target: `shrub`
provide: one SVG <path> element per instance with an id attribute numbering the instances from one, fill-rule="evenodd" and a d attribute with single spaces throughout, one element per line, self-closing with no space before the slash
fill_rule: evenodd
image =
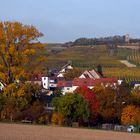
<path id="1" fill-rule="evenodd" d="M 62 115 L 62 114 L 54 112 L 52 116 L 51 122 L 53 123 L 51 124 L 58 125 L 62 125 L 64 120 L 63 116 Z"/>
<path id="2" fill-rule="evenodd" d="M 38 118 L 38 123 L 41 124 L 48 124 L 49 120 L 49 118 L 47 114 L 43 115 Z"/>

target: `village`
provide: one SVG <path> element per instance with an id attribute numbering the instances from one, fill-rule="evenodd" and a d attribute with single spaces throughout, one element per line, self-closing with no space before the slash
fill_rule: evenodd
<path id="1" fill-rule="evenodd" d="M 95 69 L 88 69 L 86 70 L 77 77 L 73 78 L 70 82 L 70 80 L 66 80 L 65 75 L 67 73 L 73 71 L 74 67 L 71 64 L 67 63 L 67 64 L 62 67 L 62 68 L 50 70 L 50 74 L 46 74 L 38 73 L 33 75 L 31 80 L 26 82 L 37 84 L 42 88 L 42 91 L 47 92 L 48 96 L 49 95 L 53 94 L 53 91 L 57 89 L 58 89 L 61 91 L 62 95 L 66 95 L 68 93 L 73 93 L 76 89 L 77 88 L 81 86 L 86 86 L 90 89 L 93 89 L 95 85 L 97 85 L 99 84 L 106 87 L 108 86 L 115 87 L 115 85 L 121 85 L 122 82 L 124 82 L 123 79 L 114 78 L 106 77 L 103 76 L 102 68 L 99 64 L 99 69 L 98 67 Z M 137 88 L 140 86 L 140 82 L 136 81 L 133 81 L 130 83 L 133 88 Z M 3 87 L 2 85 L 1 89 Z"/>

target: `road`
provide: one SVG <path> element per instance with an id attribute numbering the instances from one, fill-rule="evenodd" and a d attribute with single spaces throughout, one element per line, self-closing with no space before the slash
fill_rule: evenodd
<path id="1" fill-rule="evenodd" d="M 131 67 L 136 67 L 136 65 L 131 63 L 126 60 L 121 60 L 119 61 L 128 67 L 133 68 Z"/>

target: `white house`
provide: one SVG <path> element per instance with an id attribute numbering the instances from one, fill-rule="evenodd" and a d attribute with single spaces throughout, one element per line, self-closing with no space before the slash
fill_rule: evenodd
<path id="1" fill-rule="evenodd" d="M 52 89 L 57 88 L 57 85 L 58 81 L 62 81 L 65 79 L 62 77 L 42 77 L 42 85 L 44 89 L 48 90 Z"/>
<path id="2" fill-rule="evenodd" d="M 72 64 L 67 63 L 69 64 L 67 64 L 61 68 L 61 69 L 58 73 L 57 77 L 64 77 L 64 74 L 68 71 L 73 69 L 74 68 L 70 65 Z"/>

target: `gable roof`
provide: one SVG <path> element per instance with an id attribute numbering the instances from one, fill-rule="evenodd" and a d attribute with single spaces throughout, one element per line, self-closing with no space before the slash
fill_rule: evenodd
<path id="1" fill-rule="evenodd" d="M 107 83 L 105 84 L 110 83 L 117 83 L 117 79 L 115 78 L 102 78 L 98 79 L 86 78 L 75 78 L 72 83 L 73 86 L 92 86 L 102 83 Z"/>
<path id="2" fill-rule="evenodd" d="M 102 78 L 102 76 L 94 69 L 90 70 L 87 70 L 83 72 L 79 78 L 84 78 L 81 76 L 84 76 L 86 78 L 91 78 L 95 79 Z"/>

